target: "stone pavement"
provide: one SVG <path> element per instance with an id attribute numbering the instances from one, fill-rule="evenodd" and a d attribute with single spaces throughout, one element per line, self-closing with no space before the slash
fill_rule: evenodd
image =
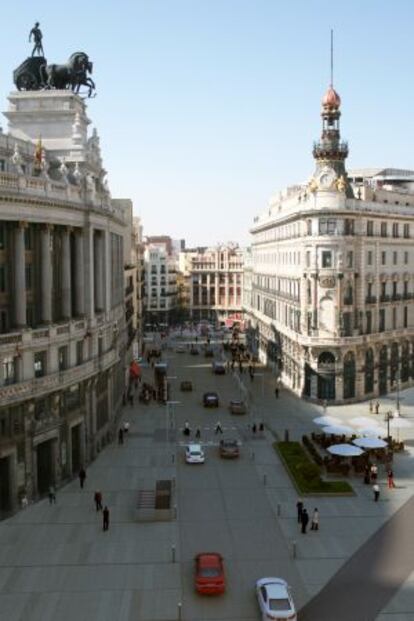
<path id="1" fill-rule="evenodd" d="M 253 579 L 267 573 L 285 576 L 294 588 L 294 599 L 308 621 L 319 620 L 319 608 L 305 606 L 331 579 L 340 569 L 349 566 L 355 553 L 364 554 L 364 543 L 376 553 L 378 560 L 370 573 L 370 605 L 365 617 L 351 616 L 348 621 L 414 621 L 414 573 L 404 566 L 407 578 L 393 570 L 401 550 L 412 544 L 412 533 L 404 519 L 403 529 L 397 521 L 412 505 L 403 506 L 413 497 L 413 429 L 401 433 L 402 440 L 408 438 L 409 453 L 395 456 L 394 469 L 397 489 L 386 490 L 384 472 L 380 472 L 381 500 L 374 504 L 370 487 L 352 479 L 355 497 L 303 499 L 310 513 L 316 505 L 320 513 L 320 531 L 300 535 L 296 519 L 296 491 L 271 446 L 272 434 L 268 431 L 264 440 L 246 430 L 253 417 L 220 417 L 224 426 L 236 425 L 244 446 L 238 474 L 234 476 L 232 463 L 221 464 L 214 456 L 216 439 L 211 431 L 217 415 L 197 412 L 195 397 L 186 404 L 196 424 L 203 423 L 202 438 L 208 445 L 208 462 L 197 473 L 170 458 L 172 453 L 182 454 L 179 435 L 165 450 L 166 411 L 160 406 L 125 408 L 124 416 L 131 421 L 130 435 L 123 446 L 113 445 L 105 449 L 88 469 L 85 489 L 80 491 L 77 479 L 58 492 L 56 506 L 44 500 L 0 523 L 0 621 L 115 621 L 172 621 L 178 619 L 177 602 L 183 602 L 182 620 L 253 621 L 259 617 L 252 589 Z M 244 380 L 253 394 L 255 416 L 281 437 L 287 428 L 293 440 L 315 429 L 312 419 L 321 412 L 321 407 L 303 402 L 284 389 L 276 401 L 271 373 L 266 371 L 262 379 L 258 376 L 251 385 L 246 373 Z M 192 589 L 191 567 L 194 551 L 220 541 L 232 567 L 230 590 L 225 600 L 196 598 Z M 157 479 L 177 477 L 178 521 L 137 524 L 133 518 L 137 489 L 152 487 Z M 353 581 L 338 581 L 338 589 L 324 600 L 325 619 L 335 620 L 348 591 L 357 609 L 362 596 L 361 581 L 366 579 L 368 556 L 352 571 Z M 101 515 L 95 512 L 92 493 L 99 487 L 111 511 L 110 531 L 102 533 Z M 357 415 L 369 416 L 367 404 L 327 408 L 344 422 Z M 414 390 L 403 392 L 402 414 L 413 420 Z M 195 373 L 202 373 L 203 360 L 194 361 L 184 354 L 182 363 L 170 352 L 171 364 L 193 365 Z M 227 376 L 220 385 L 226 396 L 237 393 L 235 380 Z M 188 410 L 175 408 L 177 427 L 182 426 Z M 381 411 L 392 409 L 392 400 L 382 400 Z M 172 545 L 176 545 L 176 563 L 172 563 Z M 292 542 L 296 542 L 296 558 L 292 558 Z M 394 514 L 398 528 L 390 528 Z M 208 382 L 222 381 L 206 375 Z"/>

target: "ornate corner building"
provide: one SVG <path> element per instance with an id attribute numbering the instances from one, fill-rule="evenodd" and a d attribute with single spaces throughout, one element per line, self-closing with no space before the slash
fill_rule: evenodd
<path id="1" fill-rule="evenodd" d="M 127 225 L 124 212 L 111 198 L 105 177 L 96 130 L 88 134 L 89 121 L 84 100 L 69 90 L 15 91 L 9 96 L 10 108 L 5 114 L 9 122 L 9 132 L 0 134 L 0 515 L 15 510 L 24 496 L 30 501 L 76 473 L 97 454 L 111 437 L 125 386 L 127 339 L 125 328 L 124 254 L 123 245 Z"/>
<path id="2" fill-rule="evenodd" d="M 314 144 L 315 172 L 307 184 L 291 187 L 270 201 L 268 208 L 254 220 L 250 258 L 245 276 L 244 308 L 250 325 L 248 335 L 250 348 L 265 362 L 273 366 L 276 375 L 294 392 L 309 399 L 340 403 L 372 398 L 414 384 L 414 277 L 412 266 L 414 259 L 414 171 L 387 169 L 364 170 L 347 173 L 345 167 L 348 145 L 340 139 L 340 98 L 331 85 L 322 101 L 322 132 L 320 140 Z"/>

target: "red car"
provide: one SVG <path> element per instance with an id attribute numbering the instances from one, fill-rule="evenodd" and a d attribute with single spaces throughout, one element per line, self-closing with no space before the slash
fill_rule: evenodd
<path id="1" fill-rule="evenodd" d="M 215 553 L 204 553 L 198 554 L 195 558 L 195 587 L 197 592 L 203 594 L 222 594 L 225 590 L 225 579 L 223 561 L 222 557 L 219 553 Z"/>

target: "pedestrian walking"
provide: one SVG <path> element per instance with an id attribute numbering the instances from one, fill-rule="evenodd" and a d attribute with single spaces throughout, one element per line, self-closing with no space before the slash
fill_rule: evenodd
<path id="1" fill-rule="evenodd" d="M 129 431 L 130 423 L 128 421 L 124 421 L 123 426 L 123 430 L 124 434 L 127 434 Z"/>
<path id="2" fill-rule="evenodd" d="M 249 364 L 248 368 L 249 374 L 251 381 L 255 380 L 254 379 L 254 369 L 252 365 L 253 364 Z"/>
<path id="3" fill-rule="evenodd" d="M 313 531 L 319 530 L 319 513 L 317 508 L 315 508 L 312 517 L 311 526 L 311 530 L 315 530 Z"/>
<path id="4" fill-rule="evenodd" d="M 259 426 L 259 430 L 262 434 L 264 431 L 264 423 L 262 422 L 260 422 Z"/>
<path id="5" fill-rule="evenodd" d="M 83 489 L 85 480 L 86 478 L 86 473 L 83 467 L 81 467 L 79 473 L 80 488 Z"/>
<path id="6" fill-rule="evenodd" d="M 373 413 L 373 403 L 371 399 L 369 402 L 369 412 L 372 413 Z"/>
<path id="7" fill-rule="evenodd" d="M 298 523 L 301 523 L 302 514 L 304 506 L 303 503 L 304 502 L 300 499 L 299 498 L 296 504 L 297 510 L 297 519 Z"/>
<path id="8" fill-rule="evenodd" d="M 377 401 L 376 400 L 375 407 L 375 414 L 379 415 L 377 414 L 379 414 L 380 403 Z"/>
<path id="9" fill-rule="evenodd" d="M 376 464 L 372 464 L 371 468 L 370 469 L 371 479 L 374 483 L 377 479 L 378 473 L 378 467 Z"/>
<path id="10" fill-rule="evenodd" d="M 257 427 L 256 423 L 253 423 L 252 427 L 252 431 L 254 435 L 255 435 L 257 431 Z"/>
<path id="11" fill-rule="evenodd" d="M 307 526 L 309 521 L 309 516 L 307 511 L 306 508 L 303 508 L 301 518 L 301 532 L 302 534 L 306 534 L 307 530 Z"/>
<path id="12" fill-rule="evenodd" d="M 103 531 L 107 531 L 109 528 L 109 510 L 107 506 L 105 506 L 103 510 Z"/>
<path id="13" fill-rule="evenodd" d="M 195 434 L 195 438 L 198 439 L 202 438 L 201 437 L 201 431 L 199 427 L 197 427 Z"/>
<path id="14" fill-rule="evenodd" d="M 124 432 L 122 428 L 120 428 L 118 432 L 118 444 L 121 445 L 123 444 L 123 440 Z"/>
<path id="15" fill-rule="evenodd" d="M 189 436 L 191 432 L 190 425 L 189 427 L 189 422 L 186 420 L 184 424 L 184 427 L 183 432 L 185 436 Z"/>
<path id="16" fill-rule="evenodd" d="M 102 494 L 98 489 L 94 494 L 94 500 L 97 512 L 101 510 L 102 510 Z"/>
<path id="17" fill-rule="evenodd" d="M 380 492 L 379 485 L 376 483 L 375 483 L 372 488 L 374 493 L 374 500 L 376 503 L 379 499 Z"/>
<path id="18" fill-rule="evenodd" d="M 277 400 L 279 397 L 279 389 L 277 385 L 275 388 L 275 396 Z"/>
<path id="19" fill-rule="evenodd" d="M 219 420 L 216 424 L 215 429 L 215 434 L 219 434 L 218 433 L 222 434 L 223 432 L 220 421 Z"/>
<path id="20" fill-rule="evenodd" d="M 391 489 L 395 488 L 394 477 L 392 469 L 390 467 L 387 472 L 388 488 Z"/>
<path id="21" fill-rule="evenodd" d="M 239 360 L 239 371 L 241 375 L 243 372 L 243 366 L 241 358 Z"/>
<path id="22" fill-rule="evenodd" d="M 55 488 L 52 484 L 51 486 L 50 484 L 48 494 L 49 500 L 49 504 L 56 504 L 56 495 Z"/>

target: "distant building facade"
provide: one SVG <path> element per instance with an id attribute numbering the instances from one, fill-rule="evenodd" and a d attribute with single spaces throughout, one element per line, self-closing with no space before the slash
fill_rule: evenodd
<path id="1" fill-rule="evenodd" d="M 182 267 L 185 271 L 186 283 L 186 299 L 188 300 L 190 317 L 194 320 L 206 319 L 221 321 L 231 317 L 241 321 L 242 315 L 243 277 L 243 250 L 236 244 L 229 244 L 212 247 L 189 249 L 180 254 Z"/>
<path id="2" fill-rule="evenodd" d="M 145 323 L 147 327 L 163 324 L 166 325 L 173 321 L 177 306 L 177 256 L 174 250 L 173 240 L 169 236 L 146 237 L 144 254 L 145 276 Z"/>
<path id="3" fill-rule="evenodd" d="M 316 166 L 315 173 L 307 184 L 296 186 L 271 199 L 268 208 L 255 219 L 252 229 L 252 267 L 245 272 L 251 280 L 251 291 L 246 291 L 244 306 L 250 322 L 249 335 L 250 348 L 265 362 L 273 366 L 275 373 L 293 391 L 310 399 L 340 403 L 373 398 L 414 383 L 414 275 L 412 267 L 414 260 L 414 171 L 389 169 L 345 172 L 348 145 L 340 140 L 340 98 L 333 88 L 329 88 L 322 102 L 322 136 L 313 149 Z"/>

